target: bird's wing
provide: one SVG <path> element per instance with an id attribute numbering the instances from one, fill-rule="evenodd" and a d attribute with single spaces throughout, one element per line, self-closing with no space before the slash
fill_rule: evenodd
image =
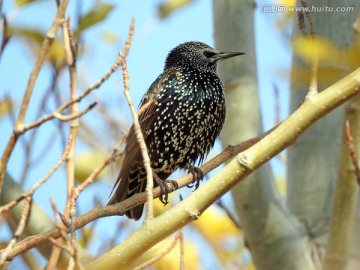
<path id="1" fill-rule="evenodd" d="M 118 177 L 115 183 L 113 190 L 116 188 L 115 192 L 108 204 L 112 204 L 117 203 L 138 192 L 143 191 L 146 183 L 146 181 L 141 182 L 137 181 L 132 185 L 138 186 L 133 190 L 129 190 L 130 186 L 128 185 L 136 179 L 131 179 L 131 167 L 139 163 L 139 172 L 143 166 L 142 163 L 142 156 L 139 144 L 136 137 L 134 126 L 133 124 L 129 131 L 124 152 L 124 160 Z M 154 124 L 153 122 L 156 117 L 155 117 L 157 105 L 156 104 L 156 96 L 159 91 L 163 81 L 163 77 L 160 75 L 152 84 L 142 100 L 138 114 L 139 123 L 145 142 L 147 141 L 149 132 Z"/>
<path id="2" fill-rule="evenodd" d="M 113 204 L 121 201 L 125 199 L 129 192 L 128 190 L 130 169 L 131 165 L 138 163 L 141 165 L 142 163 L 142 156 L 139 144 L 136 137 L 134 125 L 132 125 L 129 131 L 124 152 L 124 160 L 118 177 L 114 186 L 114 190 L 116 188 L 114 195 L 111 199 L 108 204 Z M 138 117 L 139 123 L 145 142 L 148 134 L 146 131 L 151 124 L 151 119 L 154 114 L 156 110 L 154 100 L 150 100 L 140 108 Z"/>

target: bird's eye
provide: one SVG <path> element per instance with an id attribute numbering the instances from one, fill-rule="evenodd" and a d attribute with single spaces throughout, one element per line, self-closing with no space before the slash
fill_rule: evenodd
<path id="1" fill-rule="evenodd" d="M 205 57 L 209 58 L 215 55 L 215 53 L 211 51 L 205 51 L 203 52 L 204 56 L 207 56 Z"/>

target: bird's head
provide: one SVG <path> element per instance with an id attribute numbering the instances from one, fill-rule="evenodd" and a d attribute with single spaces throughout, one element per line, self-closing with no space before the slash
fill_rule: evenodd
<path id="1" fill-rule="evenodd" d="M 236 56 L 245 54 L 241 52 L 221 52 L 217 51 L 208 45 L 204 43 L 200 42 L 187 42 L 179 45 L 170 51 L 166 59 L 165 64 L 165 69 L 173 67 L 177 67 L 194 68 L 205 71 L 216 72 L 216 65 L 217 61 L 222 60 Z"/>

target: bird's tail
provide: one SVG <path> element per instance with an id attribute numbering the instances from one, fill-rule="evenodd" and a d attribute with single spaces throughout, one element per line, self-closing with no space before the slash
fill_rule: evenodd
<path id="1" fill-rule="evenodd" d="M 138 164 L 135 166 L 131 166 L 125 170 L 122 169 L 115 185 L 116 189 L 108 204 L 109 205 L 115 204 L 120 202 L 126 199 L 131 197 L 137 193 L 145 192 L 146 186 L 146 172 L 144 166 Z M 125 212 L 126 216 L 131 219 L 138 220 L 142 215 L 144 204 L 136 206 L 133 208 Z"/>

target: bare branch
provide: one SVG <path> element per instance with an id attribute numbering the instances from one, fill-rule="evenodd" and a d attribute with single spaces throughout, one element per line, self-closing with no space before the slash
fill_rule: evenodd
<path id="1" fill-rule="evenodd" d="M 53 244 L 51 254 L 50 254 L 46 268 L 46 270 L 55 270 L 58 262 L 60 251 L 61 253 L 62 246 L 61 248 L 62 243 L 62 239 L 57 239 L 49 238 L 50 242 Z M 64 235 L 64 233 L 59 221 L 58 216 L 59 211 L 58 210 L 56 203 L 51 199 L 50 198 L 50 202 L 54 215 L 55 227 L 59 229 L 61 233 L 61 235 Z"/>
<path id="2" fill-rule="evenodd" d="M 305 26 L 304 14 L 300 9 L 300 12 L 299 10 L 297 14 L 298 22 L 298 27 L 303 36 L 305 36 L 306 35 Z"/>
<path id="3" fill-rule="evenodd" d="M 146 188 L 147 196 L 147 200 L 146 215 L 145 222 L 153 218 L 153 181 L 153 177 L 150 160 L 146 145 L 141 129 L 138 118 L 138 114 L 137 114 L 131 99 L 129 92 L 129 78 L 126 66 L 125 58 L 123 58 L 122 65 L 123 72 L 124 88 L 124 94 L 128 102 L 133 118 L 133 122 L 136 138 L 139 144 L 142 155 L 147 176 L 147 184 Z"/>
<path id="4" fill-rule="evenodd" d="M 27 196 L 25 200 L 25 204 L 24 204 L 22 213 L 20 221 L 18 226 L 12 238 L 9 242 L 7 247 L 1 252 L 0 261 L 0 267 L 4 266 L 5 262 L 6 264 L 6 259 L 8 255 L 15 245 L 25 228 L 25 226 L 29 217 L 31 206 L 32 197 L 31 196 Z"/>
<path id="5" fill-rule="evenodd" d="M 70 82 L 70 96 L 71 100 L 75 99 L 77 95 L 78 79 L 76 61 L 77 63 L 77 57 L 75 48 L 75 44 L 70 26 L 70 20 L 69 17 L 62 26 L 63 33 L 63 37 L 65 52 L 69 72 Z M 73 138 L 70 147 L 67 163 L 67 169 L 66 167 L 67 175 L 67 198 L 65 211 L 65 215 L 67 218 L 70 214 L 70 210 L 72 203 L 73 194 L 73 190 L 75 183 L 75 152 L 76 140 L 78 132 L 79 122 L 78 118 L 74 118 L 76 119 L 71 120 L 70 131 L 68 136 Z M 74 102 L 71 106 L 71 115 L 78 115 L 78 104 Z"/>
<path id="6" fill-rule="evenodd" d="M 180 251 L 180 265 L 179 269 L 181 270 L 185 270 L 185 253 L 184 238 L 183 231 L 181 228 L 179 231 L 179 235 Z"/>
<path id="7" fill-rule="evenodd" d="M 13 132 L 7 144 L 3 154 L 1 158 L 0 165 L 0 192 L 1 194 L 3 180 L 5 172 L 9 159 L 18 139 L 19 135 L 18 131 L 22 130 L 25 117 L 32 93 L 36 81 L 41 68 L 44 62 L 52 44 L 55 38 L 58 27 L 62 24 L 68 3 L 68 0 L 63 0 L 60 5 L 58 9 L 57 13 L 49 30 L 43 42 L 37 59 L 33 68 L 31 72 L 23 98 L 20 107 L 20 111 L 17 119 L 15 125 Z"/>
<path id="8" fill-rule="evenodd" d="M 127 39 L 125 43 L 125 47 L 122 53 L 123 53 L 124 57 L 128 57 L 127 56 L 129 52 L 132 39 L 134 32 L 135 24 L 135 20 L 136 19 L 132 18 L 129 31 Z"/>
<path id="9" fill-rule="evenodd" d="M 143 192 L 134 195 L 134 196 L 116 205 L 98 206 L 83 215 L 78 217 L 75 221 L 75 229 L 78 229 L 99 218 L 121 214 L 137 205 L 145 203 L 147 199 L 147 192 Z M 260 140 L 266 135 L 264 135 L 247 141 L 237 146 L 230 146 L 221 153 L 200 167 L 204 174 L 205 175 L 228 160 Z M 58 238 L 61 236 L 61 232 L 59 228 L 55 229 L 40 235 L 32 236 L 25 239 L 15 246 L 8 258 L 8 260 L 27 250 L 50 241 L 49 238 Z M 177 180 L 179 187 L 183 187 L 193 182 L 193 175 L 190 173 Z M 62 217 L 63 221 L 61 228 L 69 232 L 69 224 L 65 217 Z M 156 187 L 153 192 L 155 198 L 160 197 L 160 188 Z M 173 185 L 168 185 L 169 192 L 174 191 Z"/>
<path id="10" fill-rule="evenodd" d="M 211 204 L 232 187 L 261 165 L 290 145 L 310 126 L 318 120 L 353 97 L 360 92 L 360 68 L 317 95 L 318 100 L 316 104 L 306 101 L 286 120 L 263 136 L 245 142 L 235 147 L 230 146 L 217 156 L 199 168 L 206 174 L 236 154 L 246 150 L 241 156 L 245 157 L 248 162 L 245 168 L 240 165 L 239 158 L 232 161 L 220 172 L 201 186 L 185 200 L 158 217 L 156 221 L 152 220 L 146 225 L 147 230 L 154 229 L 155 234 L 147 235 L 146 241 L 155 241 L 154 238 L 159 239 L 169 235 L 174 229 L 184 226 L 196 217 L 201 212 L 192 212 L 197 210 L 201 211 Z M 98 218 L 102 217 L 122 214 L 129 209 L 146 202 L 146 192 L 136 194 L 130 198 L 115 205 L 109 205 L 104 207 L 98 206 L 82 216 L 78 217 L 75 222 L 75 229 L 79 228 Z M 55 229 L 48 232 L 38 235 L 28 237 L 16 245 L 5 259 L 10 260 L 24 251 L 48 242 L 50 237 L 56 238 L 60 236 L 59 230 Z M 189 174 L 176 180 L 180 187 L 186 186 L 193 181 L 193 175 Z M 139 229 L 135 234 L 121 244 L 121 248 L 128 248 L 130 244 L 135 245 L 130 240 L 144 232 L 144 229 Z M 165 225 L 171 230 L 162 230 L 158 222 L 163 221 L 171 214 L 173 218 Z M 105 255 L 91 263 L 91 267 L 102 262 L 107 258 Z M 156 187 L 153 192 L 155 198 L 160 196 L 160 188 Z M 132 252 L 127 252 L 127 256 L 133 256 L 135 250 L 138 254 L 139 250 L 132 248 Z M 173 191 L 173 186 L 169 185 L 169 192 Z M 198 196 L 205 193 L 210 196 Z"/>
<path id="11" fill-rule="evenodd" d="M 347 145 L 352 163 L 354 167 L 354 173 L 358 184 L 360 185 L 360 171 L 358 158 L 356 153 L 353 141 L 353 138 L 350 125 L 348 119 L 345 124 L 345 133 Z"/>
<path id="12" fill-rule="evenodd" d="M 316 35 L 315 28 L 311 15 L 311 13 L 309 11 L 310 9 L 306 0 L 301 0 L 301 5 L 305 8 L 304 10 L 305 16 L 309 24 L 310 32 L 310 34 L 314 39 Z"/>
<path id="13" fill-rule="evenodd" d="M 116 160 L 116 159 L 119 155 L 119 150 L 118 152 L 119 146 L 123 144 L 127 136 L 125 135 L 117 142 L 112 152 L 107 159 L 94 170 L 75 190 L 75 195 L 78 196 L 87 186 L 93 182 L 96 177 L 100 174 L 103 169 L 111 163 Z"/>
<path id="14" fill-rule="evenodd" d="M 92 103 L 85 109 L 80 112 L 71 114 L 72 115 L 64 115 L 56 113 L 54 115 L 55 118 L 63 122 L 65 122 L 78 119 L 79 118 L 88 112 L 98 104 L 99 102 L 97 99 L 96 101 Z"/>
<path id="15" fill-rule="evenodd" d="M 2 39 L 0 47 L 0 60 L 2 55 L 2 54 L 4 51 L 4 50 L 10 39 L 9 31 L 7 21 L 7 19 L 5 15 L 2 10 L 3 1 L 0 0 L 0 22 L 2 22 Z"/>
<path id="16" fill-rule="evenodd" d="M 65 149 L 60 158 L 40 180 L 36 183 L 26 192 L 20 197 L 16 200 L 10 202 L 0 207 L 0 215 L 4 212 L 9 210 L 15 206 L 21 201 L 26 198 L 30 196 L 31 197 L 38 188 L 47 181 L 50 177 L 60 166 L 67 158 L 70 148 L 70 143 L 72 139 L 70 137 L 69 140 Z"/>
<path id="17" fill-rule="evenodd" d="M 318 93 L 317 77 L 318 73 L 319 60 L 317 55 L 315 55 L 310 67 L 311 71 L 310 81 L 308 95 L 307 93 L 306 99 L 310 99 Z M 316 36 L 315 27 L 310 13 L 308 8 L 308 4 L 306 0 L 301 0 L 300 2 L 305 9 L 304 10 L 305 16 L 308 22 L 310 30 L 310 35 L 311 39 L 315 42 L 316 40 Z M 305 36 L 305 26 L 304 17 L 303 19 L 304 14 L 302 13 L 298 13 L 299 25 L 299 27 L 303 35 Z"/>

